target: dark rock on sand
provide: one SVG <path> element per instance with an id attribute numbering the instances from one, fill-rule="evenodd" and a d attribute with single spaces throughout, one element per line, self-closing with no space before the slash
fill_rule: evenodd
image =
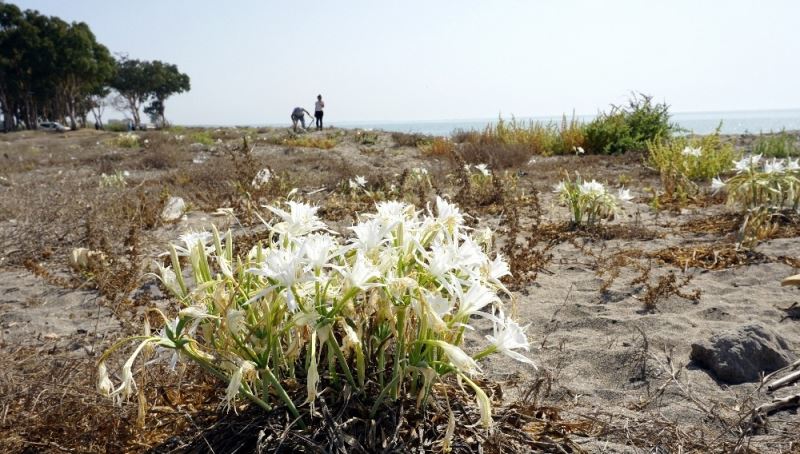
<path id="1" fill-rule="evenodd" d="M 730 384 L 735 384 L 758 380 L 761 373 L 769 373 L 787 365 L 793 360 L 793 356 L 785 339 L 770 329 L 756 324 L 749 324 L 729 332 L 714 335 L 707 341 L 700 341 L 692 344 L 690 358 L 699 366 L 712 372 L 720 381 Z"/>

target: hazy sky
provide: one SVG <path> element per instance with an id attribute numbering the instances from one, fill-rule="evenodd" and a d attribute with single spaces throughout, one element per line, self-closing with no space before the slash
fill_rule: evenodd
<path id="1" fill-rule="evenodd" d="M 283 1 L 40 0 L 11 2 L 69 21 L 84 21 L 113 53 L 125 52 L 132 58 L 165 60 L 191 76 L 192 91 L 167 100 L 167 119 L 180 124 L 253 124 L 287 122 L 291 109 L 298 104 L 312 110 L 315 96 L 321 92 L 326 102 L 327 121 L 388 121 L 490 118 L 500 113 L 522 116 L 542 116 L 574 111 L 590 114 L 625 100 L 629 91 L 643 91 L 670 103 L 674 112 L 800 108 L 800 52 L 800 1 L 688 0 L 569 0 L 333 1 L 329 0 Z"/>

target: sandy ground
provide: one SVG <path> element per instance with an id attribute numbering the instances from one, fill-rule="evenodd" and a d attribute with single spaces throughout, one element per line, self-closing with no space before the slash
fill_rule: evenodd
<path id="1" fill-rule="evenodd" d="M 623 176 L 637 197 L 613 223 L 638 226 L 655 233 L 655 239 L 596 239 L 578 236 L 573 242 L 560 242 L 550 251 L 552 258 L 534 281 L 525 283 L 513 292 L 513 306 L 519 319 L 526 325 L 534 348 L 529 354 L 539 366 L 539 371 L 496 355 L 483 363 L 486 376 L 506 383 L 505 399 L 519 399 L 540 379 L 550 383 L 549 392 L 541 394 L 541 402 L 560 407 L 563 418 L 587 418 L 632 427 L 659 420 L 695 437 L 732 437 L 733 428 L 725 426 L 715 415 L 729 421 L 770 397 L 758 390 L 758 382 L 727 386 L 688 361 L 691 343 L 748 323 L 761 323 L 787 339 L 794 353 L 800 357 L 800 324 L 784 310 L 800 300 L 797 288 L 780 287 L 780 280 L 798 271 L 778 259 L 781 255 L 800 259 L 800 242 L 795 238 L 778 238 L 763 242 L 754 249 L 766 257 L 763 262 L 719 270 L 674 267 L 655 262 L 650 281 L 672 269 L 680 278 L 693 277 L 684 290 L 701 289 L 699 302 L 672 295 L 658 302 L 655 310 L 646 310 L 642 304 L 643 283 L 630 283 L 640 273 L 632 266 L 624 267 L 606 292 L 600 292 L 604 282 L 602 259 L 620 251 L 655 251 L 686 246 L 719 243 L 721 235 L 688 232 L 679 227 L 687 221 L 725 212 L 722 204 L 654 214 L 647 204 L 646 186 L 658 186 L 658 177 L 642 169 L 639 160 L 628 158 L 550 157 L 519 167 L 521 190 L 540 192 L 546 220 L 566 221 L 566 209 L 555 206 L 549 188 L 559 177 L 558 169 L 580 166 L 583 173 L 613 183 Z M 99 350 L 122 333 L 135 331 L 144 307 L 105 301 L 97 291 L 87 288 L 63 288 L 12 261 L 10 242 L 0 263 L 0 352 L 11 352 L 24 347 L 63 358 L 96 359 Z M 312 192 L 323 205 L 332 187 L 320 174 L 383 175 L 390 176 L 419 165 L 445 173 L 448 163 L 424 155 L 416 148 L 391 146 L 391 136 L 381 133 L 378 143 L 365 146 L 345 140 L 331 150 L 295 148 L 256 142 L 254 156 L 271 167 L 292 173 L 301 191 Z M 64 172 L 97 177 L 97 171 L 78 168 L 73 161 L 110 153 L 136 153 L 131 151 L 105 150 L 103 141 L 114 135 L 82 132 L 65 136 L 28 133 L 0 137 L 0 151 L 8 162 L 39 156 L 28 169 L 0 170 L 10 183 L 0 186 L 0 232 L 7 232 L 24 220 L 10 199 L 21 184 L 46 185 Z M 194 207 L 185 220 L 146 231 L 145 262 L 156 257 L 166 244 L 188 229 L 215 224 L 244 231 L 237 223 Z M 791 452 L 800 432 L 800 418 L 795 410 L 773 415 L 771 433 L 755 435 L 750 441 L 763 452 Z M 646 447 L 619 432 L 590 437 L 575 436 L 589 452 L 659 452 L 657 441 Z M 171 305 L 151 277 L 143 277 L 130 297 L 134 302 L 145 294 L 151 305 L 163 307 Z M 478 214 L 479 224 L 499 229 L 504 225 L 503 214 Z M 141 181 L 163 178 L 164 170 L 136 170 L 131 177 Z M 468 348 L 491 331 L 490 325 L 482 324 L 467 340 Z M 71 276 L 62 256 L 53 266 L 59 275 Z M 192 155 L 206 160 L 216 154 L 209 146 Z M 65 246 L 55 249 L 57 256 L 71 249 Z M 350 221 L 342 219 L 332 225 L 345 226 Z M 70 154 L 52 158 L 52 152 Z M 508 240 L 499 235 L 498 245 Z M 674 380 L 668 369 L 679 374 Z"/>

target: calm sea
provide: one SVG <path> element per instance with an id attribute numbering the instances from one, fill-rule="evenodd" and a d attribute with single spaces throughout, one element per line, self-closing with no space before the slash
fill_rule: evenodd
<path id="1" fill-rule="evenodd" d="M 800 130 L 800 109 L 794 110 L 720 112 L 682 113 L 674 113 L 671 120 L 683 128 L 698 134 L 706 134 L 714 131 L 722 121 L 722 133 L 727 134 L 757 133 L 764 132 L 776 132 L 782 130 Z M 375 129 L 390 131 L 431 134 L 429 135 L 447 136 L 456 130 L 483 129 L 487 124 L 496 122 L 496 119 L 477 119 L 470 120 L 371 123 L 367 122 L 346 122 L 338 123 L 331 121 L 336 127 Z M 521 117 L 517 119 L 522 121 L 560 122 L 562 117 Z M 577 116 L 582 121 L 589 121 L 595 116 L 591 115 Z"/>

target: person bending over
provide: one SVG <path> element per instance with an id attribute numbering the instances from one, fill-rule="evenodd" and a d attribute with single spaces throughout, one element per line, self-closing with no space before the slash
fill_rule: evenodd
<path id="1" fill-rule="evenodd" d="M 292 110 L 291 118 L 293 125 L 293 129 L 296 133 L 297 129 L 297 123 L 300 122 L 303 129 L 306 129 L 305 119 L 304 114 L 308 114 L 310 118 L 312 116 L 308 111 L 301 107 L 297 107 Z"/>

